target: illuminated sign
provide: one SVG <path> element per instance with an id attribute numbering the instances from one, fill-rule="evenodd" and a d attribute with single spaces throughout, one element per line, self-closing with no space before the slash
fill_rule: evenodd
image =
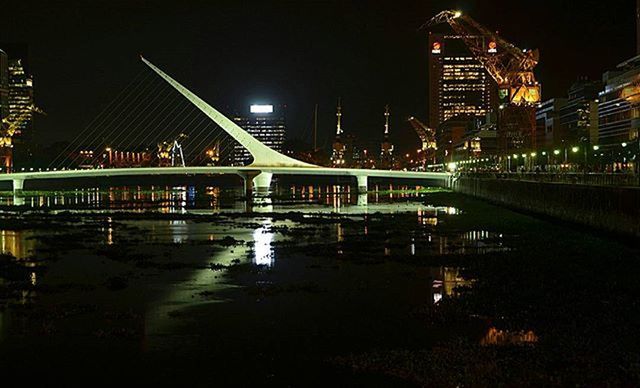
<path id="1" fill-rule="evenodd" d="M 273 105 L 251 105 L 250 108 L 250 112 L 253 113 L 272 113 L 273 111 Z"/>
<path id="2" fill-rule="evenodd" d="M 432 46 L 432 51 L 431 49 L 432 54 L 440 54 L 441 52 L 441 43 L 439 42 L 434 42 Z"/>
<path id="3" fill-rule="evenodd" d="M 490 41 L 488 45 L 488 53 L 497 53 L 497 43 L 494 41 Z"/>

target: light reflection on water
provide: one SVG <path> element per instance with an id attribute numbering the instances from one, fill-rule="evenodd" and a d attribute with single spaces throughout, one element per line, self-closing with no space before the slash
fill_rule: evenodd
<path id="1" fill-rule="evenodd" d="M 310 216 L 318 214 L 338 213 L 346 220 L 365 220 L 357 226 L 357 235 L 375 235 L 380 225 L 370 225 L 368 219 L 375 213 L 409 212 L 415 215 L 417 223 L 428 235 L 410 235 L 404 246 L 387 246 L 380 244 L 378 254 L 388 256 L 401 253 L 413 256 L 440 254 L 489 252 L 497 246 L 491 240 L 502 238 L 488 231 L 478 230 L 467 231 L 455 236 L 438 234 L 437 228 L 442 217 L 460 216 L 461 210 L 451 207 L 436 207 L 424 204 L 420 200 L 408 201 L 420 197 L 419 193 L 375 190 L 367 195 L 358 195 L 348 186 L 292 186 L 288 202 L 277 198 L 258 199 L 251 204 L 237 200 L 218 187 L 208 187 L 199 192 L 191 187 L 173 187 L 145 190 L 140 187 L 102 191 L 97 189 L 81 190 L 71 193 L 48 193 L 24 198 L 27 206 L 34 208 L 57 207 L 57 210 L 91 210 L 114 209 L 133 212 L 156 211 L 175 214 L 190 212 L 197 214 L 228 211 L 260 213 L 301 211 Z M 105 245 L 118 244 L 135 234 L 152 247 L 154 255 L 165 250 L 161 244 L 169 243 L 179 245 L 183 256 L 171 259 L 176 261 L 204 254 L 189 244 L 195 241 L 215 241 L 230 236 L 243 243 L 232 246 L 215 245 L 216 251 L 206 253 L 208 263 L 230 265 L 234 261 L 275 268 L 281 264 L 274 243 L 285 241 L 302 244 L 307 241 L 329 243 L 347 243 L 354 235 L 349 222 L 337 222 L 329 224 L 330 237 L 326 239 L 315 231 L 309 240 L 292 241 L 291 237 L 278 231 L 278 227 L 296 228 L 305 224 L 286 220 L 275 220 L 269 216 L 253 214 L 242 220 L 248 224 L 244 227 L 235 222 L 230 225 L 192 222 L 188 220 L 153 220 L 119 221 L 125 225 L 139 227 L 141 231 L 121 230 L 108 215 L 99 230 L 104 235 L 101 239 Z M 167 330 L 167 316 L 179 305 L 203 303 L 202 299 L 194 298 L 194 289 L 216 292 L 229 286 L 226 279 L 209 269 L 190 269 L 189 278 L 163 285 L 157 299 L 146 307 L 146 335 L 162 333 Z M 460 276 L 459 268 L 433 267 L 432 272 L 432 284 L 422 283 L 431 288 L 430 303 L 438 303 L 444 296 L 456 296 L 456 287 L 471 284 Z M 19 258 L 37 255 L 37 230 L 2 230 L 0 234 L 0 245 L 4 252 L 8 252 Z M 33 284 L 41 281 L 34 271 L 29 281 Z M 7 319 L 0 314 L 0 340 L 3 335 L 2 322 Z M 345 248 L 338 244 L 338 255 L 344 254 Z M 3 204 L 9 204 L 13 198 L 2 198 Z M 205 303 L 221 302 L 212 297 Z"/>
<path id="2" fill-rule="evenodd" d="M 187 209 L 204 208 L 216 210 L 225 209 L 238 209 L 243 206 L 236 200 L 241 194 L 240 189 L 225 189 L 214 186 L 197 189 L 193 186 L 152 186 L 148 187 L 131 186 L 127 187 L 112 187 L 107 189 L 93 188 L 78 189 L 71 191 L 44 191 L 22 196 L 0 196 L 0 205 L 6 206 L 19 205 L 31 208 L 50 208 L 141 210 L 153 209 L 165 213 L 180 213 Z M 344 207 L 353 205 L 364 206 L 370 203 L 392 202 L 401 199 L 418 198 L 421 187 L 399 186 L 400 187 L 374 185 L 366 196 L 353 191 L 349 185 L 298 186 L 293 185 L 287 188 L 278 188 L 273 193 L 277 195 L 286 195 L 289 200 L 301 203 L 329 205 L 335 211 L 339 211 Z"/>

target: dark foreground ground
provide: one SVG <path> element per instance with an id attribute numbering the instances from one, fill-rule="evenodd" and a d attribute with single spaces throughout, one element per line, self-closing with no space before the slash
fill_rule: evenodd
<path id="1" fill-rule="evenodd" d="M 5 253 L 0 262 L 0 386 L 126 385 L 225 386 L 312 386 L 327 385 L 358 386 L 640 386 L 640 254 L 635 241 L 622 241 L 513 212 L 450 193 L 431 193 L 411 201 L 401 199 L 385 209 L 351 210 L 351 214 L 292 212 L 258 213 L 160 215 L 156 213 L 6 214 L 0 218 Z M 437 211 L 421 204 L 445 206 Z"/>

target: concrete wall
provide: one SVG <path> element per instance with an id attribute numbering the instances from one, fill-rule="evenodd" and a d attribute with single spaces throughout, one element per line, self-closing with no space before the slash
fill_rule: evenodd
<path id="1" fill-rule="evenodd" d="M 478 197 L 494 203 L 508 206 L 517 209 L 554 217 L 563 220 L 582 224 L 616 233 L 640 237 L 640 188 L 626 187 L 578 185 L 573 184 L 533 182 L 486 178 L 460 177 L 452 186 L 454 191 Z"/>

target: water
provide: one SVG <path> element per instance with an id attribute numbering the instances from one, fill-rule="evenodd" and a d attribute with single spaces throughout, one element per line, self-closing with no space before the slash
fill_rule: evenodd
<path id="1" fill-rule="evenodd" d="M 536 325 L 516 317 L 507 321 L 509 302 L 496 295 L 479 306 L 496 306 L 497 310 L 467 312 L 476 300 L 501 291 L 518 292 L 516 285 L 504 283 L 505 269 L 492 261 L 517 259 L 534 245 L 554 247 L 540 231 L 565 234 L 587 243 L 601 244 L 598 238 L 439 190 L 380 187 L 364 196 L 351 192 L 348 186 L 283 186 L 270 197 L 249 203 L 239 200 L 237 191 L 219 187 L 151 187 L 88 189 L 64 193 L 33 193 L 22 201 L 17 212 L 13 197 L 2 197 L 3 213 L 0 222 L 0 248 L 15 258 L 0 262 L 0 368 L 4 374 L 27 374 L 35 367 L 49 377 L 77 384 L 101 374 L 108 382 L 115 376 L 125 376 L 128 382 L 160 383 L 275 384 L 329 383 L 338 379 L 358 384 L 392 375 L 379 366 L 370 367 L 371 352 L 424 349 L 461 338 L 472 346 L 537 346 L 543 337 Z M 356 374 L 344 365 L 363 365 Z M 628 249 L 613 241 L 606 248 Z M 535 271 L 516 264 L 511 270 Z"/>

